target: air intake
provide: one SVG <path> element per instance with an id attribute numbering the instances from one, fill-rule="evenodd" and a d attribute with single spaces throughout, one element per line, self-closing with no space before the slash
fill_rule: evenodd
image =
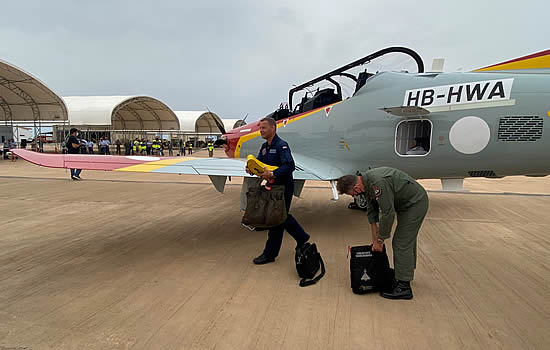
<path id="1" fill-rule="evenodd" d="M 507 116 L 505 117 L 501 117 L 499 121 L 498 138 L 499 141 L 536 141 L 541 139 L 543 130 L 543 118 L 538 116 Z"/>

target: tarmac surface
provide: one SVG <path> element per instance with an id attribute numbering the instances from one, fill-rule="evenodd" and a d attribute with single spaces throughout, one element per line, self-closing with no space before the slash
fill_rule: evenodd
<path id="1" fill-rule="evenodd" d="M 510 177 L 498 180 L 469 179 L 464 183 L 468 193 L 441 193 L 438 179 L 421 181 L 430 192 L 430 208 L 418 239 L 418 265 L 413 286 L 414 300 L 393 302 L 374 295 L 353 295 L 349 285 L 348 245 L 370 244 L 370 233 L 365 213 L 346 209 L 350 197 L 333 202 L 328 184 L 308 181 L 300 198 L 294 198 L 292 212 L 318 245 L 327 269 L 325 277 L 316 285 L 300 289 L 294 265 L 294 240 L 287 234 L 276 262 L 258 267 L 250 261 L 262 251 L 267 233 L 250 231 L 240 226 L 239 195 L 240 179 L 227 184 L 225 194 L 217 193 L 206 176 L 83 171 L 83 181 L 71 181 L 66 170 L 42 168 L 22 161 L 12 162 L 0 160 L 0 210 L 2 221 L 0 237 L 0 350 L 13 349 L 384 349 L 550 349 L 550 233 L 548 214 L 550 207 L 550 178 Z"/>

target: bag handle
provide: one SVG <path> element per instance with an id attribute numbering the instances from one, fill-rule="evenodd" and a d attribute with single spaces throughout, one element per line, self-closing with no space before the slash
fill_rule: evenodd
<path id="1" fill-rule="evenodd" d="M 324 262 L 323 262 L 322 258 L 318 252 L 317 254 L 318 256 L 320 261 L 321 267 L 321 271 L 320 275 L 319 275 L 313 279 L 307 281 L 307 278 L 302 278 L 299 284 L 300 287 L 304 287 L 315 284 L 316 283 L 324 276 L 326 271 L 325 270 Z"/>

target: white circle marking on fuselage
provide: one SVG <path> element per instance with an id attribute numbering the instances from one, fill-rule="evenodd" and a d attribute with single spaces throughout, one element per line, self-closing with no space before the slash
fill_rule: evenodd
<path id="1" fill-rule="evenodd" d="M 490 129 L 488 124 L 481 118 L 474 116 L 467 116 L 456 121 L 451 128 L 449 134 L 449 140 L 454 149 L 463 154 L 473 154 L 481 152 L 488 144 L 490 140 Z"/>

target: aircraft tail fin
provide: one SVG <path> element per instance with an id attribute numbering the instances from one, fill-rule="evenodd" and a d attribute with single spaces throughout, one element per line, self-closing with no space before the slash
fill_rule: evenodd
<path id="1" fill-rule="evenodd" d="M 546 73 L 550 74 L 550 50 L 547 50 L 525 56 L 500 63 L 475 70 L 473 72 L 482 72 L 505 71 L 525 71 L 525 73 Z"/>

